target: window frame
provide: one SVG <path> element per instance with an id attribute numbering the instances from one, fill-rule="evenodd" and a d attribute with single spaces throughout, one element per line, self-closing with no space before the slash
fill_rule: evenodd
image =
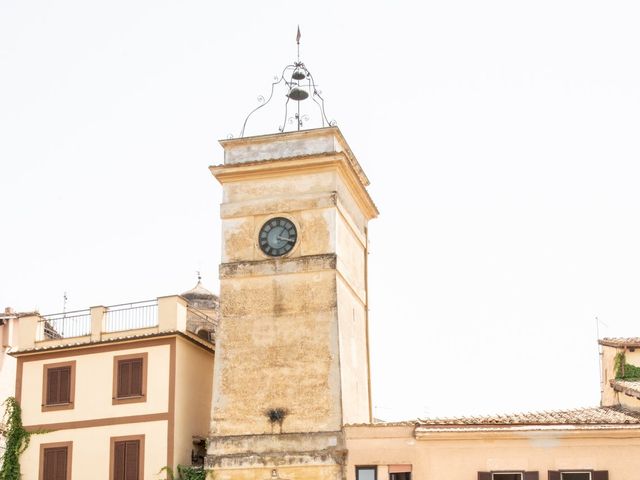
<path id="1" fill-rule="evenodd" d="M 73 409 L 75 405 L 75 382 L 76 360 L 47 364 L 43 364 L 42 396 L 41 410 L 42 412 L 62 410 Z M 70 367 L 69 392 L 69 402 L 65 403 L 47 404 L 47 397 L 49 374 L 49 370 L 60 368 L 64 368 L 66 367 Z"/>
<path id="2" fill-rule="evenodd" d="M 358 472 L 361 470 L 371 470 L 371 468 L 374 472 L 374 480 L 379 480 L 377 479 L 378 475 L 378 466 L 376 465 L 359 465 L 355 467 L 355 480 L 359 480 Z"/>
<path id="3" fill-rule="evenodd" d="M 560 470 L 559 472 L 560 476 L 560 480 L 563 480 L 563 475 L 567 473 L 585 473 L 589 474 L 589 480 L 593 480 L 593 470 Z"/>
<path id="4" fill-rule="evenodd" d="M 66 472 L 65 476 L 66 480 L 72 480 L 72 462 L 73 446 L 73 442 L 69 441 L 70 442 L 64 442 L 46 443 L 40 444 L 39 470 L 38 479 L 40 480 L 44 480 L 44 470 L 45 450 L 49 449 L 66 448 Z"/>
<path id="5" fill-rule="evenodd" d="M 110 437 L 110 446 L 109 469 L 109 480 L 114 480 L 115 468 L 115 451 L 116 443 L 134 441 L 139 441 L 138 464 L 138 475 L 140 480 L 144 480 L 144 464 L 145 456 L 144 458 L 145 446 L 145 435 L 132 435 L 128 436 Z"/>
<path id="6" fill-rule="evenodd" d="M 115 356 L 113 358 L 113 374 L 112 397 L 112 405 L 147 402 L 147 378 L 148 356 L 148 352 L 139 352 L 139 353 Z M 120 397 L 118 395 L 119 364 L 123 361 L 134 360 L 135 359 L 142 359 L 141 377 L 141 395 L 126 396 Z"/>
<path id="7" fill-rule="evenodd" d="M 518 474 L 520 475 L 520 480 L 524 480 L 525 478 L 525 471 L 511 470 L 506 470 L 502 471 L 492 471 L 490 472 L 492 480 L 495 480 L 495 475 L 498 474 L 507 474 L 511 475 Z"/>

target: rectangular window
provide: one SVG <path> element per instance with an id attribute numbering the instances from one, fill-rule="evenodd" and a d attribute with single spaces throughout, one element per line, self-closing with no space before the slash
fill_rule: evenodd
<path id="1" fill-rule="evenodd" d="M 567 470 L 563 471 L 549 471 L 548 476 L 549 480 L 608 480 L 609 478 L 608 471 L 577 470 Z"/>
<path id="2" fill-rule="evenodd" d="M 138 354 L 119 356 L 114 357 L 113 404 L 141 402 L 146 401 L 147 354 L 146 352 Z"/>
<path id="3" fill-rule="evenodd" d="M 392 480 L 411 480 L 411 472 L 400 472 L 398 473 L 390 473 L 389 475 L 389 479 Z"/>
<path id="4" fill-rule="evenodd" d="M 393 465 L 388 465 L 389 480 L 411 480 L 412 464 L 395 464 Z"/>
<path id="5" fill-rule="evenodd" d="M 111 471 L 110 476 L 110 480 L 141 480 L 144 478 L 143 474 L 144 452 L 144 436 L 134 436 L 130 437 L 111 437 L 111 458 L 110 467 Z"/>
<path id="6" fill-rule="evenodd" d="M 527 471 L 523 472 L 513 471 L 503 471 L 501 472 L 478 472 L 477 480 L 539 480 L 539 473 L 536 471 Z"/>
<path id="7" fill-rule="evenodd" d="M 72 409 L 73 405 L 75 385 L 75 361 L 62 363 L 46 364 L 43 368 L 43 374 L 42 411 L 68 409 Z"/>
<path id="8" fill-rule="evenodd" d="M 356 480 L 377 480 L 377 466 L 356 466 Z"/>
<path id="9" fill-rule="evenodd" d="M 72 442 L 44 444 L 40 445 L 40 457 L 39 480 L 69 480 L 71 477 L 71 460 Z"/>

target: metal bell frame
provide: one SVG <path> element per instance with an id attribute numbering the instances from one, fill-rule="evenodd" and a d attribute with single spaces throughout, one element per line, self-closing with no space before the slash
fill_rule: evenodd
<path id="1" fill-rule="evenodd" d="M 334 126 L 337 122 L 328 120 L 325 113 L 324 100 L 317 88 L 312 75 L 302 61 L 297 61 L 292 64 L 286 66 L 279 77 L 274 77 L 274 81 L 271 86 L 271 93 L 267 99 L 261 95 L 258 98 L 259 105 L 250 112 L 245 119 L 240 135 L 241 138 L 244 137 L 246 126 L 249 119 L 254 113 L 268 104 L 272 99 L 277 85 L 284 83 L 288 90 L 286 95 L 287 99 L 285 103 L 284 120 L 282 126 L 278 127 L 279 132 L 284 132 L 288 119 L 290 123 L 296 122 L 298 132 L 309 117 L 306 115 L 300 115 L 300 102 L 310 97 L 317 105 L 320 111 L 322 127 L 329 126 Z M 297 110 L 293 117 L 288 118 L 290 105 L 289 104 L 290 100 L 297 102 Z"/>

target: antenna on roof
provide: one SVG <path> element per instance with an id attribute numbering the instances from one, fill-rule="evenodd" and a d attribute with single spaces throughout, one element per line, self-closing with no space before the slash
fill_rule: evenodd
<path id="1" fill-rule="evenodd" d="M 198 284 L 199 283 L 201 282 L 201 273 L 200 271 L 196 271 L 197 275 Z"/>
<path id="2" fill-rule="evenodd" d="M 67 302 L 68 298 L 67 293 L 68 292 L 64 291 L 63 296 L 63 314 L 67 313 L 66 312 Z"/>

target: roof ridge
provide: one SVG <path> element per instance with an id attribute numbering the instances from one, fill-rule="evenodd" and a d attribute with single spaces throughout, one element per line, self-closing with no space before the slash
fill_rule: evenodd
<path id="1" fill-rule="evenodd" d="M 418 419 L 418 425 L 525 425 L 548 424 L 611 424 L 640 423 L 640 413 L 621 408 L 608 406 L 582 407 L 554 410 L 546 410 L 534 412 L 524 412 L 508 414 L 498 414 L 478 416 L 465 416 L 444 418 Z"/>

